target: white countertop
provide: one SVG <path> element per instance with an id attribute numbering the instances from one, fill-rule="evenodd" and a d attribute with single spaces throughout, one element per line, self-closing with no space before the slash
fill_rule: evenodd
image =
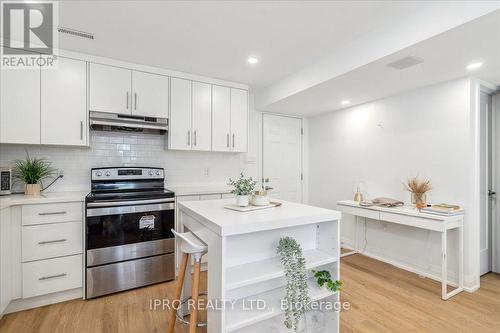
<path id="1" fill-rule="evenodd" d="M 197 186 L 193 185 L 181 186 L 168 186 L 167 184 L 166 189 L 170 190 L 174 192 L 176 196 L 199 195 L 208 194 L 231 193 L 232 187 L 228 185 L 205 185 Z"/>
<path id="2" fill-rule="evenodd" d="M 22 194 L 16 194 L 4 196 L 0 196 L 0 210 L 11 206 L 31 204 L 60 203 L 58 202 L 73 202 L 84 201 L 86 196 L 90 192 L 86 191 L 81 191 L 77 192 L 53 192 L 43 193 L 39 196 L 30 196 Z"/>
<path id="3" fill-rule="evenodd" d="M 230 210 L 223 207 L 225 205 L 234 203 L 234 199 L 224 199 L 220 200 L 192 201 L 179 203 L 179 209 L 194 217 L 208 228 L 221 236 L 228 236 L 295 226 L 311 224 L 341 219 L 341 213 L 337 211 L 284 201 L 278 200 L 284 204 L 278 207 L 247 212 L 241 212 Z"/>

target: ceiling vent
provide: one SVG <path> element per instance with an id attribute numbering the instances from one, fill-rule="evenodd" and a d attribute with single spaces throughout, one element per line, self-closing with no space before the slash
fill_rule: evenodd
<path id="1" fill-rule="evenodd" d="M 410 56 L 403 58 L 388 64 L 387 66 L 400 70 L 408 68 L 424 62 L 425 61 L 421 58 L 413 56 Z"/>
<path id="2" fill-rule="evenodd" d="M 94 35 L 88 32 L 81 31 L 64 27 L 58 27 L 57 29 L 59 33 L 67 34 L 70 35 L 82 38 L 92 39 L 93 40 L 94 39 Z"/>

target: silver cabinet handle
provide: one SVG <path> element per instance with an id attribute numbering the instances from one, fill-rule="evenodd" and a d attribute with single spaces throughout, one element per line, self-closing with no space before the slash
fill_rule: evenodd
<path id="1" fill-rule="evenodd" d="M 41 281 L 46 280 L 60 277 L 64 277 L 67 276 L 67 273 L 63 273 L 59 274 L 50 276 L 39 277 L 41 278 L 37 279 Z"/>
<path id="2" fill-rule="evenodd" d="M 137 93 L 134 93 L 134 109 L 137 110 Z"/>
<path id="3" fill-rule="evenodd" d="M 44 241 L 38 242 L 39 245 L 50 244 L 64 242 L 68 240 L 66 239 L 56 239 L 58 240 Z"/>
<path id="4" fill-rule="evenodd" d="M 126 95 L 126 108 L 128 111 L 129 105 L 129 93 L 127 90 Z"/>
<path id="5" fill-rule="evenodd" d="M 198 145 L 197 144 L 197 132 L 195 129 L 194 134 L 194 146 Z"/>
<path id="6" fill-rule="evenodd" d="M 67 212 L 65 211 L 59 211 L 55 212 L 47 212 L 39 213 L 37 214 L 41 216 L 54 215 L 60 215 L 67 214 Z"/>
<path id="7" fill-rule="evenodd" d="M 83 121 L 80 121 L 80 140 L 83 141 Z"/>
<path id="8" fill-rule="evenodd" d="M 235 135 L 233 132 L 232 139 L 232 146 L 234 149 L 235 145 Z"/>
<path id="9" fill-rule="evenodd" d="M 190 146 L 191 145 L 190 140 L 190 130 L 188 130 L 187 135 L 187 146 Z"/>
<path id="10" fill-rule="evenodd" d="M 229 149 L 230 145 L 230 135 L 231 134 L 227 133 L 227 146 Z"/>

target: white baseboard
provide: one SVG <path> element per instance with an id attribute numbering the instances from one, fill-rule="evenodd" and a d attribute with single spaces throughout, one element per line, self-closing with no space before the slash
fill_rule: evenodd
<path id="1" fill-rule="evenodd" d="M 79 298 L 83 297 L 83 288 L 76 288 L 70 290 L 30 298 L 26 299 L 17 299 L 10 302 L 6 309 L 4 313 L 5 314 L 21 311 L 29 309 L 57 303 Z"/>

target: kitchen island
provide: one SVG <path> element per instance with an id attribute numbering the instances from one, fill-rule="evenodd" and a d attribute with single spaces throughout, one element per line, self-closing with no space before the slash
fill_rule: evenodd
<path id="1" fill-rule="evenodd" d="M 297 240 L 302 247 L 308 275 L 309 293 L 313 301 L 329 301 L 329 305 L 338 302 L 338 294 L 319 287 L 312 276 L 311 269 L 331 271 L 333 280 L 340 279 L 339 272 L 339 224 L 341 212 L 284 201 L 279 207 L 248 212 L 241 212 L 225 209 L 225 205 L 234 204 L 234 199 L 179 202 L 179 221 L 184 231 L 190 231 L 208 245 L 208 301 L 208 333 L 237 332 L 291 332 L 283 326 L 283 311 L 280 303 L 285 294 L 286 279 L 276 250 L 281 237 L 288 236 Z M 321 308 L 309 311 L 306 317 L 308 332 L 338 332 L 339 313 L 330 309 Z M 184 283 L 183 298 L 190 297 L 191 279 L 187 278 Z M 258 304 L 253 300 L 262 300 Z M 224 306 L 220 306 L 224 300 Z"/>

